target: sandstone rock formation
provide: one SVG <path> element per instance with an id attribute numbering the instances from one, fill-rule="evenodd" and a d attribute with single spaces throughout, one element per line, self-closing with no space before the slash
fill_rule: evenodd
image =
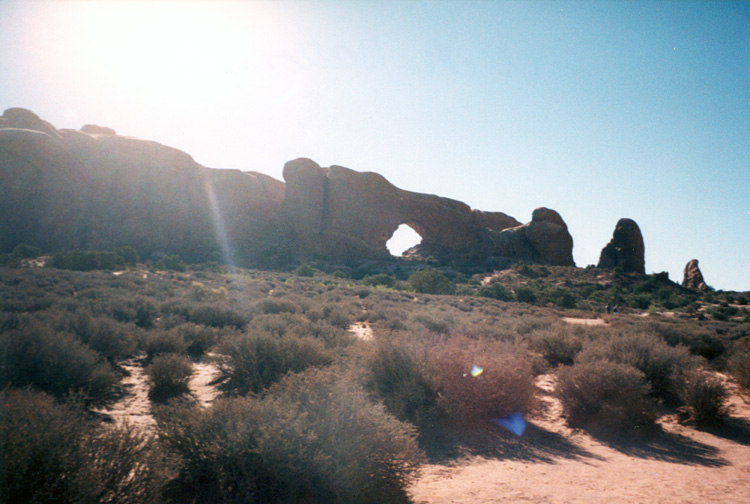
<path id="1" fill-rule="evenodd" d="M 684 274 L 682 286 L 686 288 L 701 291 L 706 291 L 708 287 L 704 280 L 704 278 L 698 265 L 699 261 L 696 259 L 691 259 L 686 265 L 684 269 Z"/>
<path id="2" fill-rule="evenodd" d="M 640 230 L 636 222 L 631 219 L 624 218 L 619 220 L 615 228 L 612 239 L 602 250 L 597 268 L 601 268 L 612 269 L 619 266 L 624 272 L 628 272 L 645 274 L 645 262 L 643 238 Z"/>
<path id="3" fill-rule="evenodd" d="M 287 162 L 282 173 L 286 183 L 259 173 L 204 168 L 184 152 L 150 141 L 117 135 L 112 128 L 87 124 L 79 130 L 56 128 L 26 109 L 8 109 L 0 119 L 0 254 L 20 243 L 30 243 L 50 252 L 80 248 L 107 250 L 121 245 L 134 245 L 143 257 L 155 252 L 176 253 L 188 260 L 227 259 L 232 256 L 242 264 L 261 263 L 272 249 L 282 255 L 302 257 L 313 255 L 340 260 L 389 258 L 386 243 L 401 224 L 410 225 L 423 239 L 411 252 L 413 256 L 431 257 L 452 262 L 477 265 L 508 264 L 521 260 L 557 265 L 573 265 L 571 236 L 557 211 L 541 208 L 535 210 L 529 223 L 523 224 L 504 213 L 477 211 L 453 199 L 401 190 L 376 173 L 359 172 L 339 166 L 323 168 L 307 158 Z"/>
<path id="4" fill-rule="evenodd" d="M 229 243 L 242 255 L 264 246 L 263 240 L 276 231 L 284 196 L 284 183 L 262 174 L 232 170 L 212 170 L 199 165 L 186 153 L 154 142 L 116 135 L 109 127 L 85 126 L 85 131 L 57 129 L 25 109 L 8 109 L 0 119 L 0 253 L 10 250 L 18 243 L 31 243 L 49 252 L 82 248 L 106 250 L 118 246 L 133 245 L 146 257 L 154 252 L 176 253 L 189 260 L 219 259 L 226 254 L 225 245 Z"/>
<path id="5" fill-rule="evenodd" d="M 286 182 L 285 217 L 291 228 L 295 242 L 305 251 L 339 259 L 362 257 L 388 257 L 386 243 L 401 224 L 407 224 L 422 237 L 422 243 L 412 252 L 417 255 L 461 262 L 481 262 L 491 258 L 505 258 L 509 260 L 526 260 L 551 264 L 572 265 L 572 240 L 562 219 L 554 210 L 536 209 L 530 223 L 523 225 L 511 217 L 499 212 L 480 212 L 461 202 L 442 197 L 411 192 L 397 188 L 380 175 L 373 173 L 362 173 L 339 166 L 322 168 L 312 160 L 302 158 L 287 162 L 282 173 Z"/>

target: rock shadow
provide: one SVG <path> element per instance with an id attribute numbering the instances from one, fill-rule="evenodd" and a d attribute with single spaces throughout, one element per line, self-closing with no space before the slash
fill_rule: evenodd
<path id="1" fill-rule="evenodd" d="M 460 423 L 436 423 L 421 429 L 419 443 L 426 456 L 429 463 L 449 465 L 463 459 L 478 457 L 501 460 L 514 460 L 545 463 L 554 463 L 558 459 L 602 458 L 573 443 L 563 435 L 543 429 L 530 422 L 521 436 L 517 437 L 508 431 L 489 422 L 477 422 Z"/>

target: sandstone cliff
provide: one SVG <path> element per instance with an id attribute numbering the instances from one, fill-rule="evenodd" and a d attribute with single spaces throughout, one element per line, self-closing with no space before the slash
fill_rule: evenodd
<path id="1" fill-rule="evenodd" d="M 536 209 L 527 225 L 501 212 L 482 212 L 453 199 L 401 190 L 376 173 L 359 172 L 339 166 L 323 168 L 307 158 L 289 161 L 282 170 L 285 183 L 260 173 L 210 169 L 195 162 L 188 154 L 155 142 L 117 135 L 111 128 L 87 124 L 79 130 L 58 129 L 26 109 L 8 109 L 0 119 L 0 252 L 6 252 L 23 241 L 51 252 L 79 248 L 107 250 L 122 245 L 134 245 L 144 257 L 154 252 L 177 253 L 187 260 L 228 259 L 228 254 L 242 265 L 263 262 L 272 250 L 285 256 L 320 256 L 336 260 L 376 259 L 390 256 L 385 245 L 401 223 L 411 226 L 423 239 L 411 254 L 463 264 L 507 264 L 521 260 L 558 265 L 573 265 L 571 236 L 558 212 L 544 208 Z"/>

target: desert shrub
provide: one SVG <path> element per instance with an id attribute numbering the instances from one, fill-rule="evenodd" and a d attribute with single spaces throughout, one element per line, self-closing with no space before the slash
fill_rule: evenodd
<path id="1" fill-rule="evenodd" d="M 693 324 L 676 326 L 664 324 L 654 323 L 649 328 L 664 339 L 669 345 L 674 346 L 682 345 L 688 348 L 692 354 L 699 355 L 709 360 L 712 360 L 724 354 L 726 350 L 726 346 L 723 340 L 713 333 L 702 327 Z"/>
<path id="2" fill-rule="evenodd" d="M 728 392 L 722 380 L 717 375 L 701 369 L 688 371 L 681 382 L 680 397 L 687 407 L 692 418 L 700 424 L 709 424 L 718 422 L 725 418 L 727 414 L 725 403 L 728 396 Z"/>
<path id="3" fill-rule="evenodd" d="M 632 433 L 635 428 L 650 425 L 655 417 L 653 404 L 648 396 L 649 386 L 643 373 L 629 365 L 600 360 L 578 363 L 569 367 L 558 368 L 557 375 L 558 381 L 556 392 L 561 401 L 568 423 L 572 426 L 586 428 L 598 433 L 618 437 Z"/>
<path id="4" fill-rule="evenodd" d="M 182 457 L 182 468 L 173 488 L 174 495 L 196 498 L 200 501 L 224 503 L 267 503 L 302 502 L 311 497 L 320 502 L 353 503 L 406 502 L 406 488 L 416 475 L 421 459 L 412 428 L 394 418 L 381 406 L 369 402 L 365 394 L 350 381 L 338 378 L 328 371 L 314 371 L 288 377 L 261 398 L 252 396 L 219 400 L 209 410 L 191 409 L 181 405 L 167 408 L 160 415 L 160 434 L 171 449 Z"/>
<path id="5" fill-rule="evenodd" d="M 576 357 L 583 347 L 583 341 L 581 337 L 574 334 L 570 331 L 566 330 L 542 329 L 532 333 L 527 337 L 527 341 L 531 349 L 541 354 L 550 366 L 567 365 L 572 365 Z"/>
<path id="6" fill-rule="evenodd" d="M 104 399 L 118 380 L 111 368 L 106 362 L 102 362 L 98 354 L 69 334 L 55 332 L 51 327 L 37 322 L 30 322 L 15 330 L 0 334 L 0 361 L 4 363 L 0 368 L 0 388 L 7 386 L 21 387 L 32 386 L 58 397 L 62 397 L 71 392 L 85 395 L 88 401 L 98 402 Z"/>
<path id="7" fill-rule="evenodd" d="M 267 298 L 258 302 L 255 307 L 258 312 L 266 314 L 291 313 L 295 313 L 299 311 L 299 307 L 293 302 L 288 300 L 280 299 Z"/>
<path id="8" fill-rule="evenodd" d="M 445 274 L 438 270 L 429 268 L 416 271 L 410 275 L 407 282 L 410 288 L 419 293 L 436 294 L 453 294 L 455 291 L 455 285 L 449 280 Z"/>
<path id="9" fill-rule="evenodd" d="M 94 317 L 84 311 L 64 314 L 55 326 L 57 330 L 74 334 L 86 345 L 97 352 L 102 356 L 112 361 L 125 357 L 135 349 L 135 341 L 131 332 L 126 327 L 109 318 L 103 317 Z"/>
<path id="10" fill-rule="evenodd" d="M 57 403 L 47 394 L 26 390 L 7 390 L 0 392 L 1 413 L 0 418 L 0 503 L 47 503 L 104 502 L 118 504 L 144 504 L 161 502 L 161 494 L 168 476 L 169 466 L 166 459 L 160 455 L 155 440 L 122 428 L 101 429 L 87 419 L 84 412 L 72 406 Z"/>
<path id="11" fill-rule="evenodd" d="M 526 413 L 533 408 L 535 397 L 535 387 L 530 359 L 518 352 L 508 344 L 497 341 L 475 340 L 463 337 L 450 337 L 435 346 L 431 351 L 428 358 L 428 381 L 438 398 L 436 406 L 442 415 L 459 420 L 467 420 L 501 418 L 517 412 Z M 482 371 L 476 375 L 471 371 L 480 367 Z"/>
<path id="12" fill-rule="evenodd" d="M 188 321 L 198 324 L 220 328 L 230 326 L 241 330 L 246 324 L 249 318 L 229 307 L 218 304 L 203 304 L 192 308 L 188 316 Z"/>
<path id="13" fill-rule="evenodd" d="M 598 339 L 590 341 L 579 354 L 577 360 L 581 362 L 608 360 L 616 363 L 627 364 L 643 372 L 651 388 L 651 395 L 655 398 L 663 400 L 668 405 L 676 405 L 682 403 L 679 396 L 680 382 L 683 372 L 697 368 L 700 364 L 699 358 L 692 356 L 684 346 L 672 347 L 660 338 L 652 334 L 639 332 L 632 332 L 615 335 L 606 339 Z"/>
<path id="14" fill-rule="evenodd" d="M 332 355 L 325 347 L 323 342 L 315 338 L 292 335 L 277 336 L 270 332 L 261 330 L 246 334 L 239 334 L 222 343 L 221 353 L 227 356 L 222 370 L 230 377 L 225 387 L 236 393 L 243 394 L 250 392 L 258 393 L 280 380 L 288 372 L 299 372 L 311 366 L 324 366 L 330 364 L 333 359 Z"/>
<path id="15" fill-rule="evenodd" d="M 159 270 L 173 271 L 178 272 L 186 272 L 186 266 L 178 254 L 169 255 L 161 253 L 156 253 L 154 256 L 154 267 Z"/>
<path id="16" fill-rule="evenodd" d="M 415 317 L 415 321 L 431 331 L 440 334 L 445 334 L 449 333 L 455 323 L 450 317 L 442 316 L 436 316 L 428 314 L 420 314 Z"/>
<path id="17" fill-rule="evenodd" d="M 431 421 L 436 413 L 434 409 L 437 396 L 427 377 L 426 362 L 426 348 L 410 340 L 397 341 L 393 338 L 384 337 L 376 339 L 364 363 L 364 387 L 376 398 L 382 401 L 389 412 L 399 419 L 421 425 Z"/>
<path id="18" fill-rule="evenodd" d="M 393 288 L 397 283 L 397 279 L 392 275 L 384 273 L 366 276 L 362 280 L 363 284 L 375 287 L 380 286 L 389 288 Z"/>
<path id="19" fill-rule="evenodd" d="M 307 264 L 304 264 L 300 266 L 295 270 L 295 275 L 299 276 L 300 277 L 313 277 L 315 273 L 315 271 L 311 266 Z"/>
<path id="20" fill-rule="evenodd" d="M 168 330 L 160 330 L 162 329 L 153 330 L 143 333 L 140 338 L 140 346 L 150 359 L 159 354 L 165 354 L 169 353 L 176 354 L 187 354 L 188 344 L 179 328 L 173 328 Z"/>
<path id="21" fill-rule="evenodd" d="M 516 299 L 519 302 L 531 304 L 535 304 L 537 300 L 536 292 L 533 288 L 525 286 L 521 286 L 516 289 L 515 293 Z"/>
<path id="22" fill-rule="evenodd" d="M 23 243 L 22 243 L 15 246 L 12 254 L 13 254 L 23 259 L 33 259 L 39 257 L 42 253 L 42 249 L 38 247 Z"/>
<path id="23" fill-rule="evenodd" d="M 133 322 L 137 326 L 146 329 L 150 328 L 154 325 L 154 321 L 158 314 L 157 309 L 153 302 L 148 299 L 141 297 L 134 298 L 136 299 L 116 303 L 112 310 L 112 315 L 114 319 L 120 322 Z"/>
<path id="24" fill-rule="evenodd" d="M 175 331 L 187 346 L 186 350 L 191 355 L 202 355 L 218 343 L 222 331 L 219 329 L 191 323 L 185 323 L 172 328 L 171 331 Z"/>
<path id="25" fill-rule="evenodd" d="M 189 393 L 188 383 L 193 372 L 191 361 L 185 355 L 169 354 L 162 354 L 154 357 L 150 364 L 145 369 L 145 373 L 148 379 L 150 386 L 149 396 L 153 401 L 162 402 L 180 395 Z"/>
<path id="26" fill-rule="evenodd" d="M 478 291 L 478 295 L 482 297 L 490 298 L 495 299 L 502 301 L 514 301 L 514 296 L 512 292 L 504 287 L 501 283 L 497 282 L 491 282 L 489 285 L 480 287 Z"/>
<path id="27" fill-rule="evenodd" d="M 727 369 L 731 375 L 745 392 L 750 392 L 750 340 L 745 340 L 744 344 L 739 342 L 735 344 L 732 354 L 728 360 L 727 365 Z"/>

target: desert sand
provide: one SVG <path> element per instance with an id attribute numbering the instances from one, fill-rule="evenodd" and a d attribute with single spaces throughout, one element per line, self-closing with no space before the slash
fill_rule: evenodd
<path id="1" fill-rule="evenodd" d="M 534 504 L 571 503 L 592 504 L 661 503 L 665 504 L 750 503 L 750 404 L 731 386 L 731 418 L 723 426 L 701 430 L 681 423 L 672 415 L 659 420 L 660 430 L 654 435 L 631 443 L 610 443 L 596 439 L 582 431 L 569 429 L 564 423 L 559 402 L 550 395 L 553 385 L 552 376 L 540 376 L 539 384 L 543 391 L 541 413 L 529 419 L 529 425 L 521 438 L 513 438 L 511 434 L 487 429 L 482 446 L 475 437 L 457 450 L 466 452 L 454 457 L 434 456 L 410 491 L 415 504 L 484 504 L 505 502 Z"/>

